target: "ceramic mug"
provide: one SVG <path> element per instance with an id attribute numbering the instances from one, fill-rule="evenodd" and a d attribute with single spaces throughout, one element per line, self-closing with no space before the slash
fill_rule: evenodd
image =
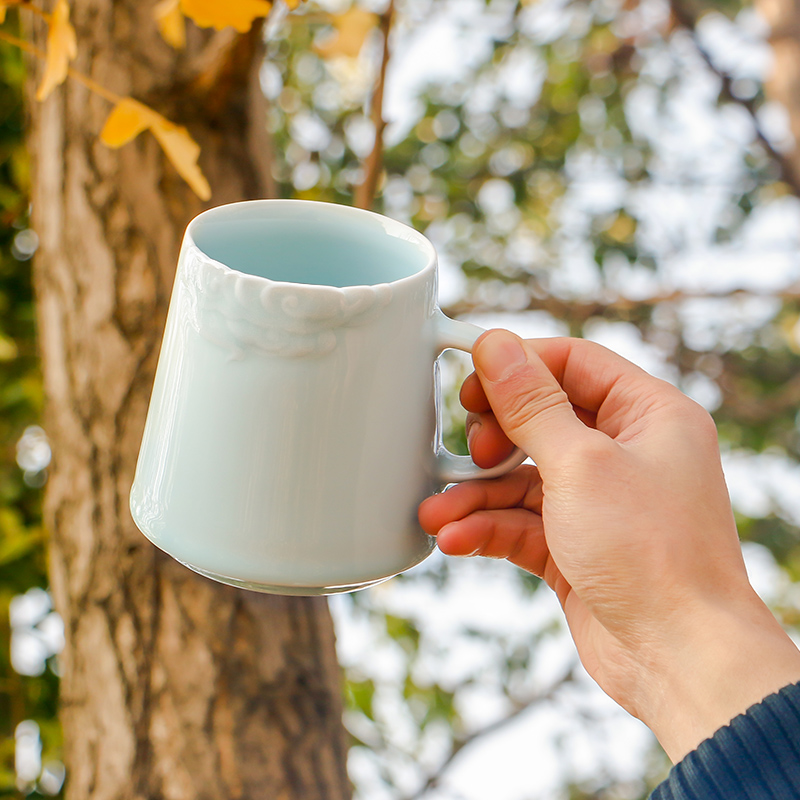
<path id="1" fill-rule="evenodd" d="M 519 450 L 494 469 L 480 470 L 468 456 L 454 456 L 443 447 L 437 428 L 434 362 L 446 347 L 469 351 L 482 329 L 444 316 L 437 306 L 437 258 L 433 246 L 420 232 L 374 213 L 334 204 L 291 200 L 260 200 L 221 206 L 202 213 L 189 224 L 183 241 L 168 318 L 130 500 L 134 522 L 153 543 L 196 572 L 230 585 L 279 594 L 328 594 L 370 586 L 422 562 L 435 545 L 417 523 L 417 505 L 449 482 L 502 475 L 525 459 Z"/>

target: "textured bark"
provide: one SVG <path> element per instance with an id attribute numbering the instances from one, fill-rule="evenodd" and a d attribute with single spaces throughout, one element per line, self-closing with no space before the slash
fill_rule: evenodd
<path id="1" fill-rule="evenodd" d="M 34 223 L 42 241 L 34 265 L 47 403 L 46 423 L 55 455 L 46 496 L 53 594 L 66 625 L 67 645 L 62 657 L 62 707 L 68 799 L 93 800 L 112 798 L 336 800 L 349 796 L 341 715 L 340 680 L 326 601 L 264 596 L 223 587 L 192 574 L 153 548 L 132 525 L 127 500 L 143 425 L 182 231 L 201 206 L 147 133 L 118 151 L 107 150 L 96 137 L 111 106 L 70 80 L 41 105 L 31 101 Z M 81 52 L 74 66 L 120 95 L 130 94 L 187 127 L 203 148 L 201 164 L 212 185 L 214 204 L 270 193 L 258 83 L 259 37 L 191 30 L 189 46 L 179 55 L 160 39 L 152 19 L 152 4 L 126 0 L 73 0 L 71 7 Z M 41 65 L 34 65 L 32 83 L 41 75 Z"/>
<path id="2" fill-rule="evenodd" d="M 784 156 L 790 171 L 792 188 L 796 194 L 800 185 L 800 0 L 756 0 L 755 6 L 768 22 L 771 29 L 770 40 L 773 52 L 773 69 L 764 87 L 768 98 L 783 105 L 788 113 L 791 132 L 795 141 L 795 148 Z"/>

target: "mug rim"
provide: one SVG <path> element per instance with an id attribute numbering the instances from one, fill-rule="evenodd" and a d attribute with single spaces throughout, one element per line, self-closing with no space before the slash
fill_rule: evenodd
<path id="1" fill-rule="evenodd" d="M 209 208 L 192 218 L 186 227 L 183 246 L 194 248 L 206 260 L 228 272 L 244 275 L 251 279 L 278 285 L 289 285 L 311 289 L 334 289 L 345 292 L 349 289 L 361 289 L 379 286 L 397 286 L 423 279 L 436 272 L 438 257 L 434 245 L 426 236 L 409 225 L 382 214 L 368 210 L 333 202 L 315 200 L 262 198 L 222 204 Z M 393 237 L 410 243 L 419 249 L 426 259 L 423 266 L 411 274 L 394 280 L 367 284 L 352 284 L 340 287 L 333 287 L 327 284 L 304 283 L 286 280 L 281 280 L 253 274 L 232 267 L 208 254 L 195 240 L 195 230 L 206 221 L 228 213 L 233 213 L 236 208 L 247 207 L 268 207 L 324 209 L 327 214 L 333 213 L 349 219 L 367 219 L 380 224 Z"/>

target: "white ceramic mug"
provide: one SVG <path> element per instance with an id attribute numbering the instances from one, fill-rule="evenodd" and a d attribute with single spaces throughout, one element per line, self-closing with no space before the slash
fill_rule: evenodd
<path id="1" fill-rule="evenodd" d="M 418 527 L 417 505 L 449 482 L 501 475 L 526 458 L 519 450 L 493 470 L 480 470 L 468 456 L 455 456 L 444 449 L 437 431 L 434 362 L 446 347 L 469 351 L 482 329 L 445 317 L 438 308 L 436 251 L 426 237 L 397 221 L 350 207 L 305 201 L 261 200 L 222 206 L 202 213 L 189 224 L 183 243 L 131 498 L 132 515 L 138 527 L 153 543 L 198 573 L 231 585 L 280 594 L 327 594 L 369 586 L 410 568 L 430 554 L 435 542 Z"/>

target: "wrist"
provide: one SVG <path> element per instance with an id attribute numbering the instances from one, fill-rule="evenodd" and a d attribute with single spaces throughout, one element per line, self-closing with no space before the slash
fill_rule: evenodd
<path id="1" fill-rule="evenodd" d="M 640 717 L 654 733 L 672 761 L 676 762 L 748 708 L 789 684 L 800 681 L 800 652 L 769 610 L 751 589 L 749 595 L 738 603 L 721 608 L 712 607 L 696 611 L 671 648 L 669 655 L 652 668 L 650 699 Z"/>

